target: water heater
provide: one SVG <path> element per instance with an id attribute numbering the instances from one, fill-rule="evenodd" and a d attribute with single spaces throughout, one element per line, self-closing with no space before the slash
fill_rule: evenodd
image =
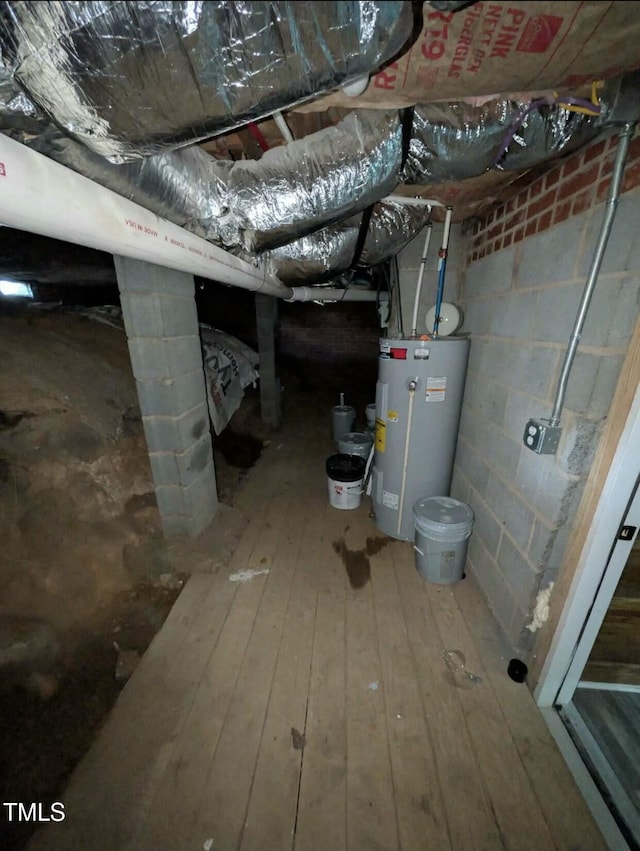
<path id="1" fill-rule="evenodd" d="M 376 525 L 383 533 L 401 540 L 414 540 L 413 506 L 419 498 L 449 495 L 470 344 L 469 337 L 442 337 L 430 340 L 384 338 L 380 340 L 379 375 L 376 390 L 376 431 L 371 493 Z"/>

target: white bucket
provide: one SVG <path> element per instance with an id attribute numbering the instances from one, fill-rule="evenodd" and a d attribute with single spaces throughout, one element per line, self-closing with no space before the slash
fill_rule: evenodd
<path id="1" fill-rule="evenodd" d="M 349 483 L 339 482 L 328 477 L 329 500 L 332 507 L 339 509 L 354 509 L 360 507 L 363 490 L 363 478 L 356 482 Z"/>
<path id="2" fill-rule="evenodd" d="M 336 454 L 327 459 L 326 465 L 330 506 L 344 510 L 354 509 L 360 507 L 363 490 L 364 473 L 366 464 L 364 459 L 356 455 Z"/>
<path id="3" fill-rule="evenodd" d="M 432 497 L 419 500 L 414 505 L 416 568 L 424 579 L 440 584 L 449 585 L 458 582 L 463 576 L 469 538 L 472 532 L 474 521 L 474 515 L 472 509 L 464 503 L 448 497 Z"/>

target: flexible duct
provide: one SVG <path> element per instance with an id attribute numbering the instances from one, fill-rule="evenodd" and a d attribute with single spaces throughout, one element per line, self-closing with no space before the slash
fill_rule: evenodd
<path id="1" fill-rule="evenodd" d="M 267 268 L 282 281 L 291 285 L 317 283 L 335 278 L 351 268 L 355 254 L 362 217 L 358 216 L 336 225 L 321 230 L 262 255 L 267 259 Z M 429 209 L 424 207 L 409 207 L 400 203 L 387 202 L 375 204 L 372 212 L 359 264 L 363 266 L 375 266 L 399 252 L 425 225 L 429 217 Z"/>
<path id="2" fill-rule="evenodd" d="M 398 114 L 373 111 L 352 112 L 337 125 L 310 135 L 304 139 L 269 151 L 258 161 L 240 161 L 232 165 L 224 179 L 228 190 L 229 229 L 224 235 L 225 244 L 234 245 L 242 241 L 246 250 L 259 251 L 285 244 L 296 238 L 351 215 L 369 206 L 390 192 L 398 183 L 402 159 L 402 128 Z"/>
<path id="3" fill-rule="evenodd" d="M 128 257 L 261 293 L 290 300 L 316 300 L 312 287 L 300 292 L 285 285 L 263 268 L 257 268 L 167 221 L 22 145 L 0 134 L 0 161 L 4 166 L 3 191 L 0 195 L 0 221 L 10 227 Z M 322 288 L 321 299 L 347 301 L 364 299 L 361 289 Z"/>
<path id="4" fill-rule="evenodd" d="M 63 135 L 5 81 L 5 104 L 0 106 L 0 129 L 29 146 L 215 244 L 221 245 L 241 255 L 290 242 L 331 223 L 353 215 L 386 195 L 398 183 L 402 154 L 402 130 L 398 114 L 373 111 L 352 113 L 339 124 L 286 146 L 269 150 L 260 161 L 216 161 L 198 146 L 167 152 L 142 160 L 116 165 Z"/>
<path id="5" fill-rule="evenodd" d="M 150 155 L 228 130 L 287 107 L 374 70 L 401 50 L 413 30 L 412 3 L 344 0 L 340 2 L 257 2 L 138 0 L 134 2 L 73 2 L 4 2 L 0 3 L 0 51 L 9 58 L 19 86 L 57 125 L 95 151 L 116 161 Z"/>
<path id="6" fill-rule="evenodd" d="M 438 102 L 416 107 L 408 155 L 402 178 L 404 183 L 418 185 L 463 180 L 476 177 L 493 168 L 511 171 L 522 171 L 578 148 L 596 136 L 602 125 L 602 117 L 574 111 L 543 99 L 536 101 L 497 99 L 479 106 L 463 102 Z"/>

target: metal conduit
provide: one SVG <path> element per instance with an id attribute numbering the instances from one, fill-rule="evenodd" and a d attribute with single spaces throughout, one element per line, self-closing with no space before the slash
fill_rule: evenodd
<path id="1" fill-rule="evenodd" d="M 622 178 L 630 141 L 635 125 L 625 124 L 618 137 L 618 141 L 607 201 L 603 220 L 568 346 L 564 357 L 552 412 L 549 422 L 550 427 L 558 427 L 566 395 L 569 377 L 576 354 L 589 308 L 616 213 Z"/>

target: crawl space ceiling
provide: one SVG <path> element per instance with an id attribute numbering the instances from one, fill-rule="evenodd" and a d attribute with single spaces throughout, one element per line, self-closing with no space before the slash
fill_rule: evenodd
<path id="1" fill-rule="evenodd" d="M 428 199 L 452 207 L 455 222 L 477 215 L 504 199 L 533 174 L 600 135 L 613 132 L 635 88 L 640 64 L 640 2 L 351 2 L 100 2 L 91 2 L 0 2 L 0 131 L 257 266 L 264 267 L 289 285 L 331 282 L 387 262 L 443 208 L 402 204 L 402 197 Z M 23 237 L 5 242 L 1 265 L 35 277 L 46 248 Z M 81 270 L 91 267 L 91 258 L 79 249 L 68 263 Z"/>

